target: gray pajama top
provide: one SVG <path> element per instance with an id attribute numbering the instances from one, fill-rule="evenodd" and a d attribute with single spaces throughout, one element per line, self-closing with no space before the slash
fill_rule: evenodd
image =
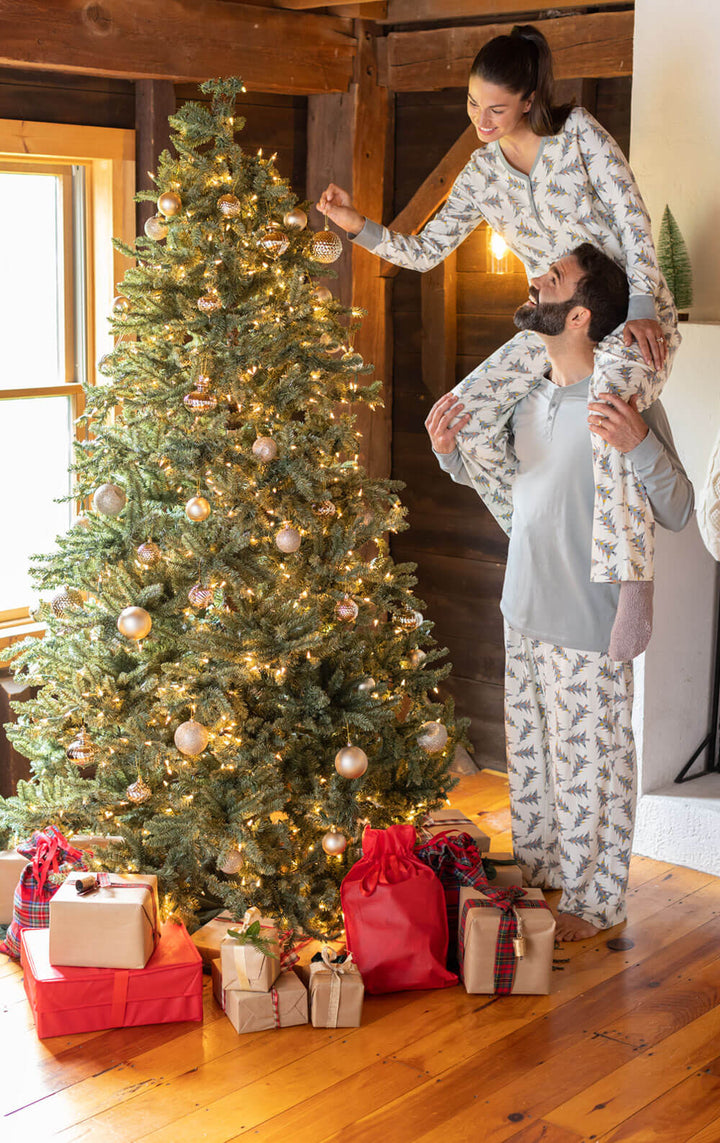
<path id="1" fill-rule="evenodd" d="M 510 425 L 519 466 L 512 487 L 513 508 L 512 527 L 501 605 L 503 616 L 516 631 L 542 641 L 582 651 L 607 652 L 618 602 L 619 584 L 590 582 L 593 509 L 595 490 L 587 406 L 590 378 L 562 388 L 546 378 L 515 406 Z M 665 411 L 659 400 L 641 414 L 650 430 L 638 447 L 625 454 L 645 486 L 656 522 L 677 532 L 687 524 L 694 506 L 693 488 L 678 457 Z M 452 454 L 435 454 L 441 467 L 455 482 L 472 486 L 457 448 Z"/>

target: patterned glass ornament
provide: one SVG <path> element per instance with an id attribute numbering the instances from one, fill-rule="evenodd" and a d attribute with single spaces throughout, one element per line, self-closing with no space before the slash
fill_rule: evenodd
<path id="1" fill-rule="evenodd" d="M 129 786 L 126 791 L 126 795 L 130 801 L 136 804 L 141 804 L 150 798 L 152 794 L 150 787 L 146 784 L 141 775 L 139 775 L 136 781 Z"/>
<path id="2" fill-rule="evenodd" d="M 195 413 L 199 413 L 211 411 L 217 407 L 217 397 L 209 391 L 210 382 L 210 378 L 204 374 L 200 374 L 197 379 L 196 384 L 196 388 L 183 397 L 183 404 L 191 411 Z"/>
<path id="3" fill-rule="evenodd" d="M 66 752 L 67 758 L 80 767 L 90 765 L 93 761 L 95 757 L 95 748 L 84 727 L 81 727 L 75 738 L 68 747 Z"/>
<path id="4" fill-rule="evenodd" d="M 172 217 L 179 213 L 182 207 L 182 201 L 179 195 L 173 191 L 165 191 L 157 198 L 157 209 L 166 217 Z"/>
<path id="5" fill-rule="evenodd" d="M 241 213 L 242 207 L 240 200 L 233 194 L 227 194 L 220 197 L 217 202 L 217 208 L 224 217 L 229 218 L 235 218 Z"/>
<path id="6" fill-rule="evenodd" d="M 335 614 L 338 620 L 345 622 L 354 622 L 357 618 L 359 611 L 357 603 L 349 596 L 345 595 L 343 599 L 337 602 L 335 606 Z"/>
<path id="7" fill-rule="evenodd" d="M 289 241 L 287 234 L 276 224 L 272 224 L 258 239 L 258 247 L 271 257 L 276 258 L 280 256 L 288 249 Z"/>
<path id="8" fill-rule="evenodd" d="M 222 307 L 221 299 L 215 290 L 211 290 L 197 299 L 197 308 L 204 313 L 212 313 L 218 310 Z"/>
<path id="9" fill-rule="evenodd" d="M 369 693 L 376 689 L 377 684 L 375 679 L 371 676 L 367 676 L 361 680 L 357 687 L 357 690 L 362 693 Z"/>
<path id="10" fill-rule="evenodd" d="M 403 609 L 393 615 L 393 622 L 403 630 L 410 631 L 415 630 L 420 626 L 423 621 L 423 615 L 418 611 L 408 607 L 404 607 Z"/>
<path id="11" fill-rule="evenodd" d="M 78 601 L 78 597 L 66 587 L 62 587 L 59 591 L 54 594 L 51 600 L 50 605 L 53 612 L 56 617 L 61 618 L 68 614 L 73 608 Z"/>
<path id="12" fill-rule="evenodd" d="M 332 264 L 341 256 L 343 249 L 341 240 L 337 234 L 329 229 L 328 218 L 326 214 L 324 230 L 314 233 L 311 243 L 310 255 L 314 260 L 323 264 Z"/>
<path id="13" fill-rule="evenodd" d="M 195 607 L 200 608 L 204 608 L 212 601 L 214 592 L 212 588 L 197 581 L 190 589 L 188 593 L 188 601 Z"/>
<path id="14" fill-rule="evenodd" d="M 334 517 L 337 511 L 336 506 L 332 500 L 328 499 L 323 501 L 312 504 L 312 511 L 319 519 L 328 519 Z"/>
<path id="15" fill-rule="evenodd" d="M 151 566 L 156 563 L 161 559 L 162 553 L 158 545 L 151 541 L 147 541 L 139 546 L 136 552 L 139 562 L 146 566 Z"/>

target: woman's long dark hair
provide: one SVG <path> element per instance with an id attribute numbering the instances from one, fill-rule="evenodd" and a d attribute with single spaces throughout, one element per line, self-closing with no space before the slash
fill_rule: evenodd
<path id="1" fill-rule="evenodd" d="M 533 132 L 540 136 L 555 134 L 561 130 L 572 108 L 572 103 L 557 105 L 553 102 L 554 86 L 552 56 L 547 40 L 539 30 L 531 25 L 514 26 L 510 35 L 496 37 L 483 46 L 473 62 L 470 74 L 502 87 L 526 99 L 535 93 L 528 115 L 528 123 Z"/>

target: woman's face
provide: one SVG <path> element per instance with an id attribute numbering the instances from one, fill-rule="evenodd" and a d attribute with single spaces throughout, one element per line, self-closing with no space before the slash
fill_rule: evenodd
<path id="1" fill-rule="evenodd" d="M 468 87 L 467 111 L 480 140 L 484 143 L 494 140 L 498 140 L 512 133 L 522 121 L 532 102 L 532 98 L 526 99 L 498 85 L 490 83 L 478 76 L 471 76 Z"/>

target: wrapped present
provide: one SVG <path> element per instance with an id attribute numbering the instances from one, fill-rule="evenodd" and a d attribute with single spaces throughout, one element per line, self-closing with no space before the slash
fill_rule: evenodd
<path id="1" fill-rule="evenodd" d="M 435 873 L 443 886 L 449 933 L 447 965 L 453 972 L 458 970 L 457 941 L 460 887 L 465 886 L 475 889 L 479 893 L 490 887 L 489 872 L 474 840 L 468 833 L 450 831 L 438 834 L 417 846 L 415 851 L 419 859 Z"/>
<path id="2" fill-rule="evenodd" d="M 214 994 L 237 1032 L 242 1034 L 308 1023 L 308 1000 L 305 986 L 293 970 L 283 971 L 268 991 L 260 992 L 224 988 L 221 965 L 214 959 L 211 966 Z"/>
<path id="3" fill-rule="evenodd" d="M 50 901 L 50 922 L 49 955 L 51 964 L 58 965 L 136 970 L 144 968 L 152 954 L 159 935 L 159 911 L 156 875 L 147 874 L 109 874 L 77 873 L 69 876 Z"/>
<path id="4" fill-rule="evenodd" d="M 223 988 L 227 990 L 238 990 L 256 992 L 268 992 L 281 971 L 279 940 L 277 929 L 271 921 L 262 918 L 257 908 L 247 910 L 240 925 L 230 928 L 221 941 L 220 954 Z"/>
<path id="5" fill-rule="evenodd" d="M 171 921 L 164 925 L 154 953 L 144 969 L 134 970 L 54 966 L 49 962 L 49 930 L 26 930 L 22 937 L 22 961 L 25 990 L 32 1009 L 39 1038 L 112 1028 L 159 1023 L 202 1020 L 202 961 L 184 926 Z"/>
<path id="6" fill-rule="evenodd" d="M 327 945 L 315 957 L 309 967 L 309 997 L 311 1021 L 314 1027 L 355 1027 L 360 1025 L 364 993 L 363 980 L 350 954 L 338 954 Z"/>
<path id="7" fill-rule="evenodd" d="M 427 841 L 439 834 L 452 833 L 464 833 L 470 835 L 481 853 L 487 852 L 490 847 L 490 838 L 469 818 L 458 810 L 451 808 L 432 811 L 417 827 L 418 841 Z"/>
<path id="8" fill-rule="evenodd" d="M 485 853 L 482 857 L 483 868 L 490 885 L 495 888 L 523 884 L 523 877 L 520 868 L 515 862 L 514 856 L 509 853 L 500 852 L 496 853 Z"/>
<path id="9" fill-rule="evenodd" d="M 16 959 L 20 958 L 21 947 L 20 942 L 22 931 L 26 929 L 46 929 L 49 924 L 50 901 L 70 871 L 87 871 L 82 852 L 71 845 L 56 826 L 50 825 L 43 830 L 35 832 L 29 840 L 19 843 L 17 852 L 28 860 L 14 892 L 13 917 L 4 941 L 0 945 L 0 951 Z"/>
<path id="10" fill-rule="evenodd" d="M 221 944 L 229 929 L 238 928 L 238 921 L 229 910 L 225 910 L 191 934 L 193 942 L 198 949 L 205 965 L 210 966 L 213 960 L 220 957 Z"/>
<path id="11" fill-rule="evenodd" d="M 21 876 L 28 862 L 28 858 L 14 850 L 0 851 L 0 925 L 8 925 L 12 922 L 13 916 L 14 895 Z"/>
<path id="12" fill-rule="evenodd" d="M 487 891 L 484 895 L 464 887 L 460 892 L 459 944 L 462 976 L 467 992 L 485 994 L 547 994 L 550 990 L 556 922 L 539 889 L 511 886 Z"/>

